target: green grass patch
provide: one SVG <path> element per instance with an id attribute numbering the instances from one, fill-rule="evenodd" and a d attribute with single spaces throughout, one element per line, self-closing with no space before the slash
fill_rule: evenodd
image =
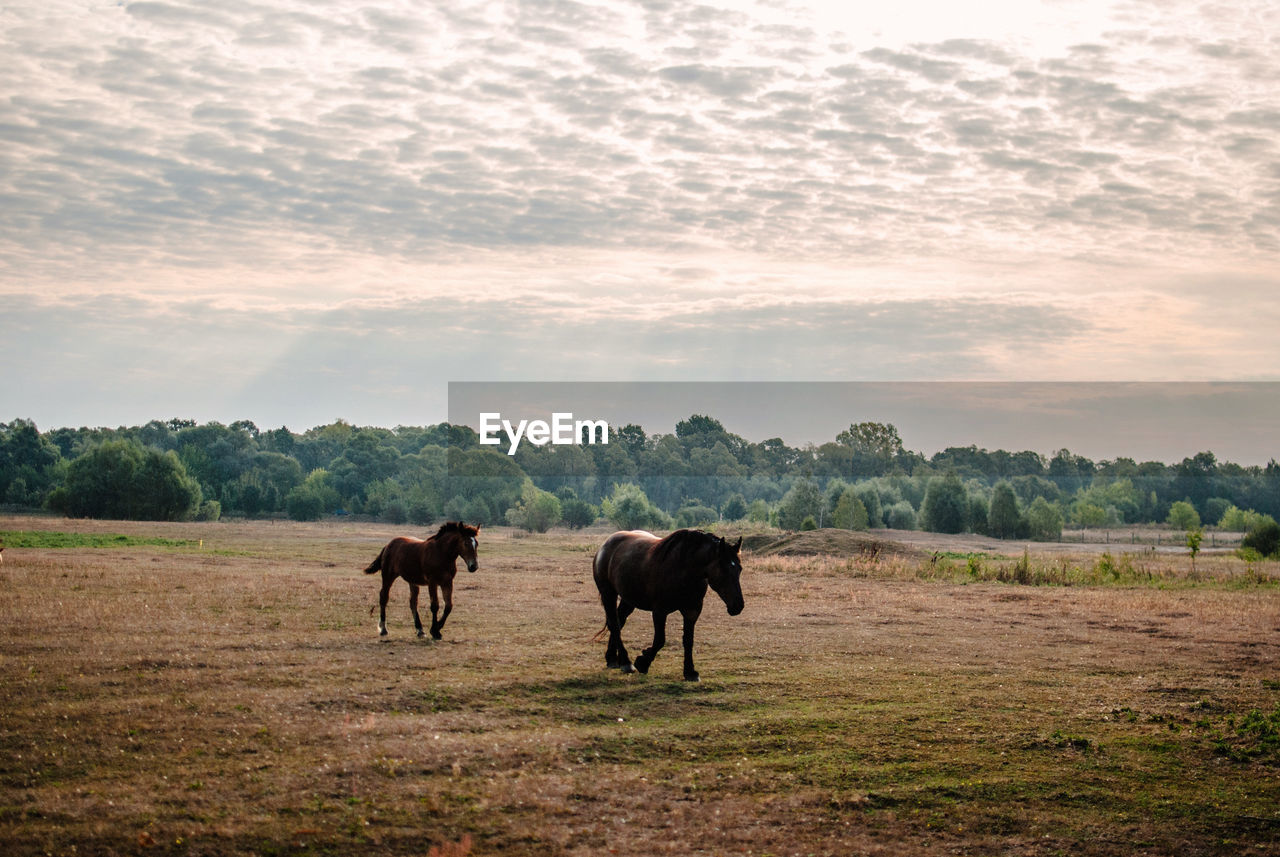
<path id="1" fill-rule="evenodd" d="M 86 548 L 110 548 L 144 546 L 176 547 L 189 547 L 198 545 L 197 540 L 131 536 L 123 534 L 95 533 L 71 533 L 56 531 L 0 531 L 0 544 L 7 548 L 51 549 Z"/>

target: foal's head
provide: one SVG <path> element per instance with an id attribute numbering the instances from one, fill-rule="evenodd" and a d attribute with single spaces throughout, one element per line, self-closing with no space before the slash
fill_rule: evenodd
<path id="1" fill-rule="evenodd" d="M 477 538 L 480 527 L 468 525 L 463 522 L 448 522 L 437 532 L 437 537 L 455 539 L 457 547 L 457 555 L 462 558 L 469 572 L 475 572 L 478 568 L 477 550 L 478 546 Z"/>

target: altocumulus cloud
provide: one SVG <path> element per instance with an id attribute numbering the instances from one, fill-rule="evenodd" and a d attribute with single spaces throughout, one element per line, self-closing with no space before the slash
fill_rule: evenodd
<path id="1" fill-rule="evenodd" d="M 1265 36 L 1278 10 L 1137 3 L 1108 8 L 1079 42 L 1049 47 L 1003 34 L 917 39 L 838 31 L 803 9 L 766 4 L 506 2 L 412 5 L 374 0 L 356 7 L 275 0 L 205 4 L 172 1 L 95 6 L 58 1 L 0 11 L 0 273 L 7 299 L 55 294 L 64 336 L 104 354 L 141 378 L 166 346 L 234 354 L 225 343 L 256 341 L 259 353 L 231 383 L 209 382 L 222 401 L 257 406 L 251 394 L 296 371 L 358 378 L 451 373 L 710 373 L 718 377 L 1064 375 L 1053 354 L 1081 356 L 1090 340 L 1103 352 L 1070 372 L 1168 378 L 1158 347 L 1191 359 L 1196 376 L 1232 375 L 1230 355 L 1276 367 L 1276 346 L 1253 348 L 1211 317 L 1218 294 L 1174 283 L 1273 282 L 1280 242 L 1277 62 Z M 415 319 L 431 310 L 447 318 L 436 336 L 333 337 L 336 318 L 373 308 Z M 54 303 L 32 301 L 30 315 L 29 355 L 49 357 Z M 622 320 L 611 339 L 588 335 L 606 307 Z M 1260 318 L 1274 312 L 1272 292 L 1252 288 L 1245 299 Z M 171 313 L 194 320 L 193 304 L 207 313 L 176 340 Z M 454 329 L 461 305 L 486 322 Z M 15 339 L 6 337 L 2 356 L 18 366 Z M 131 335 L 108 337 L 104 313 Z M 662 271 L 708 269 L 692 280 Z M 1067 16 L 1080 4 L 1047 7 Z M 104 309 L 103 294 L 127 301 Z"/>

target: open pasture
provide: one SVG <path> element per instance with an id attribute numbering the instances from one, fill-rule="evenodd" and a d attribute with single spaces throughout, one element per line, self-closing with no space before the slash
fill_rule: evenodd
<path id="1" fill-rule="evenodd" d="M 668 644 L 645 677 L 606 670 L 590 559 L 604 532 L 523 536 L 508 530 L 481 531 L 478 573 L 458 572 L 454 610 L 440 643 L 415 638 L 403 582 L 393 587 L 386 639 L 376 635 L 377 581 L 360 573 L 390 537 L 415 531 L 364 522 L 165 524 L 0 518 L 0 529 L 136 535 L 118 547 L 8 548 L 0 573 L 0 846 L 4 854 L 491 854 L 518 855 L 1280 854 L 1280 595 L 1274 563 L 1246 574 L 1239 560 L 1216 556 L 1194 583 L 1180 577 L 1187 557 L 1172 557 L 1144 582 L 1049 587 L 966 581 L 962 559 L 951 576 L 895 553 L 861 558 L 744 555 L 745 612 L 732 620 L 712 593 L 697 628 L 699 684 L 680 681 L 679 617 L 670 619 Z M 636 613 L 623 635 L 636 652 L 652 633 L 648 614 Z"/>

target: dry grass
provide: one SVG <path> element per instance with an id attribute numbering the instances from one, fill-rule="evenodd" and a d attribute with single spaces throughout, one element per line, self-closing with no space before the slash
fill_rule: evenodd
<path id="1" fill-rule="evenodd" d="M 482 532 L 480 572 L 460 575 L 443 643 L 414 639 L 402 583 L 393 592 L 387 640 L 376 637 L 376 584 L 358 572 L 397 529 L 362 523 L 137 524 L 0 518 L 0 530 L 70 529 L 196 540 L 199 546 L 7 551 L 0 577 L 0 849 L 6 854 L 740 854 L 1280 854 L 1280 760 L 1264 734 L 1243 727 L 1249 711 L 1270 712 L 1280 703 L 1280 593 L 1265 566 L 1251 579 L 1228 558 L 1189 579 L 1183 557 L 1149 557 L 1150 577 L 1044 586 L 1007 585 L 974 578 L 964 558 L 950 557 L 945 572 L 919 557 L 747 557 L 747 611 L 733 620 L 710 600 L 698 633 L 700 685 L 681 683 L 678 642 L 663 652 L 646 678 L 605 671 L 589 557 L 602 534 Z M 648 641 L 648 615 L 638 614 L 625 635 L 633 651 Z M 1056 568 L 1061 555 L 1030 555 L 1031 564 Z M 1069 559 L 1084 570 L 1099 557 Z"/>

